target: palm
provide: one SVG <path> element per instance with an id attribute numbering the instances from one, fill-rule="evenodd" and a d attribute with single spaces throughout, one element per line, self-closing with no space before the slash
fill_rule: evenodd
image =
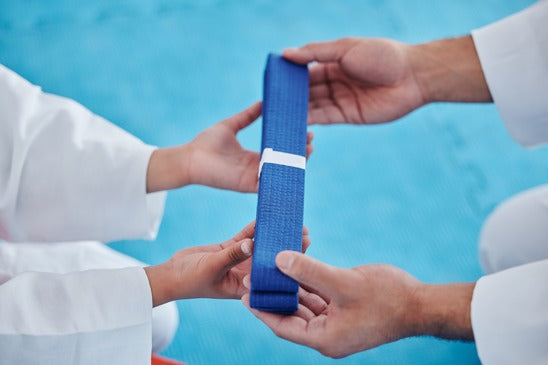
<path id="1" fill-rule="evenodd" d="M 191 163 L 191 175 L 198 179 L 197 183 L 227 189 L 245 192 L 252 192 L 257 190 L 257 173 L 260 157 L 259 153 L 243 149 L 236 137 L 236 132 L 224 123 L 220 123 L 199 134 L 193 142 L 201 147 L 193 156 Z"/>
<path id="2" fill-rule="evenodd" d="M 218 123 L 199 134 L 191 143 L 193 147 L 189 167 L 189 175 L 192 183 L 241 192 L 256 192 L 258 185 L 258 171 L 260 159 L 259 153 L 242 148 L 237 138 L 238 132 L 249 125 L 259 117 L 261 112 L 261 103 L 257 103 L 244 111 Z M 313 150 L 311 143 L 313 136 L 309 131 L 307 135 L 306 151 L 307 157 Z"/>
<path id="3" fill-rule="evenodd" d="M 391 41 L 374 39 L 362 40 L 350 39 L 338 62 L 321 63 L 310 67 L 310 94 L 309 123 L 327 124 L 336 122 L 359 123 L 379 123 L 391 121 L 404 115 L 422 104 L 422 94 L 414 79 L 412 71 L 404 54 L 401 49 L 402 45 Z"/>

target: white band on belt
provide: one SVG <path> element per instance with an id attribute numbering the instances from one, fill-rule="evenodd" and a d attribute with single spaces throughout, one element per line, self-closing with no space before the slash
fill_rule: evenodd
<path id="1" fill-rule="evenodd" d="M 306 165 L 306 159 L 304 156 L 283 152 L 275 151 L 271 148 L 265 148 L 263 151 L 260 162 L 259 171 L 258 175 L 260 176 L 262 169 L 263 163 L 269 163 L 281 165 L 298 168 L 305 169 Z"/>

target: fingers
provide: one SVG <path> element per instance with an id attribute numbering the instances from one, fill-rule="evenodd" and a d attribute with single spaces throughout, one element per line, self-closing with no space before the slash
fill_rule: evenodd
<path id="1" fill-rule="evenodd" d="M 311 132 L 307 132 L 307 136 L 306 153 L 306 158 L 308 159 L 311 154 L 313 153 L 314 149 L 312 145 L 312 141 L 314 138 L 314 134 Z"/>
<path id="2" fill-rule="evenodd" d="M 307 145 L 312 143 L 313 139 L 314 139 L 314 135 L 313 132 L 309 131 L 307 133 Z"/>
<path id="3" fill-rule="evenodd" d="M 311 240 L 309 236 L 309 232 L 308 228 L 304 226 L 303 229 L 302 249 L 303 254 L 305 252 L 306 252 L 311 243 Z"/>
<path id="4" fill-rule="evenodd" d="M 250 290 L 251 286 L 250 280 L 250 276 L 249 274 L 243 277 L 242 282 L 243 286 L 249 290 Z"/>
<path id="5" fill-rule="evenodd" d="M 308 322 L 309 321 L 315 317 L 316 315 L 313 311 L 304 305 L 300 303 L 299 302 L 297 309 L 297 310 L 293 315 L 301 318 Z"/>
<path id="6" fill-rule="evenodd" d="M 239 241 L 243 240 L 247 238 L 252 239 L 254 236 L 254 234 L 256 223 L 255 219 L 247 225 L 237 234 L 233 237 L 231 241 Z M 309 231 L 307 227 L 303 226 L 303 240 L 302 244 L 304 253 L 309 246 L 310 246 L 311 242 L 309 235 Z M 230 244 L 230 241 L 226 241 L 228 242 L 223 243 L 223 249 L 228 244 Z M 311 140 L 313 137 L 312 132 L 309 132 L 311 136 Z"/>
<path id="7" fill-rule="evenodd" d="M 342 81 L 348 81 L 348 77 L 344 75 L 341 70 L 339 63 L 326 63 L 324 64 L 314 64 L 309 67 L 309 83 L 311 87 L 318 85 L 325 85 L 331 82 Z"/>
<path id="8" fill-rule="evenodd" d="M 326 311 L 328 307 L 328 303 L 322 298 L 318 295 L 310 292 L 301 287 L 299 289 L 299 303 L 310 311 L 315 315 L 319 315 L 325 311 Z"/>
<path id="9" fill-rule="evenodd" d="M 311 85 L 309 91 L 309 103 L 315 105 L 320 101 L 325 99 L 330 100 L 332 100 L 332 91 L 329 86 L 328 84 L 319 84 L 315 85 Z"/>
<path id="10" fill-rule="evenodd" d="M 222 122 L 223 123 L 236 133 L 242 129 L 246 127 L 256 120 L 261 114 L 262 102 L 257 102 L 251 106 L 243 111 L 227 119 Z"/>
<path id="11" fill-rule="evenodd" d="M 314 149 L 312 145 L 307 145 L 306 150 L 306 158 L 308 159 L 312 153 L 313 153 Z"/>
<path id="12" fill-rule="evenodd" d="M 290 48 L 283 51 L 283 56 L 287 59 L 296 63 L 305 64 L 313 61 L 322 62 L 331 62 L 338 61 L 355 42 L 353 42 L 348 38 L 325 42 L 311 43 L 308 44 L 299 48 Z"/>
<path id="13" fill-rule="evenodd" d="M 254 237 L 255 226 L 256 222 L 254 219 L 253 221 L 248 224 L 238 233 L 233 237 L 233 240 L 238 241 L 248 238 L 250 239 Z"/>
<path id="14" fill-rule="evenodd" d="M 339 281 L 337 273 L 337 269 L 333 267 L 300 253 L 292 251 L 283 251 L 276 256 L 276 265 L 282 272 L 300 282 L 324 293 L 329 296 L 336 292 L 339 285 Z"/>
<path id="15" fill-rule="evenodd" d="M 245 294 L 242 298 L 243 303 L 255 316 L 269 327 L 277 336 L 288 340 L 294 342 L 305 345 L 309 345 L 312 338 L 311 336 L 307 336 L 307 325 L 309 322 L 305 319 L 296 315 L 289 316 L 270 313 L 256 310 L 250 307 L 249 300 L 249 294 Z"/>
<path id="16" fill-rule="evenodd" d="M 323 301 L 329 305 L 331 303 L 331 299 L 329 296 L 322 292 L 317 289 L 311 287 L 303 283 L 300 283 L 300 288 L 304 289 L 306 292 L 314 294 L 321 298 Z"/>
<path id="17" fill-rule="evenodd" d="M 306 320 L 308 320 L 314 317 L 315 315 L 314 311 L 305 304 L 305 303 L 309 303 L 310 301 L 306 302 L 300 302 L 297 311 L 293 314 L 300 317 Z M 249 274 L 242 279 L 242 283 L 244 287 L 248 289 L 249 291 L 251 287 L 250 276 Z M 318 304 L 312 308 L 316 309 L 318 308 Z"/>
<path id="18" fill-rule="evenodd" d="M 244 261 L 250 257 L 252 253 L 253 247 L 253 243 L 251 239 L 247 238 L 237 242 L 226 247 L 222 250 L 214 253 L 212 259 L 214 263 L 213 265 L 221 272 L 226 272 L 236 265 Z"/>
<path id="19" fill-rule="evenodd" d="M 346 122 L 347 120 L 341 111 L 341 109 L 334 104 L 330 105 L 325 105 L 318 108 L 310 109 L 308 113 L 308 124 L 330 124 L 340 122 Z"/>

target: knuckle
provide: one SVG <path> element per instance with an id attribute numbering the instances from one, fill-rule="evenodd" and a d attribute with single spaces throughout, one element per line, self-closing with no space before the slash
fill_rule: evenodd
<path id="1" fill-rule="evenodd" d="M 348 50 L 358 43 L 359 42 L 359 38 L 355 37 L 346 37 L 339 40 L 339 44 L 341 47 L 343 52 Z"/>
<path id="2" fill-rule="evenodd" d="M 228 252 L 228 256 L 231 262 L 234 262 L 239 261 L 240 257 L 239 253 L 237 248 L 231 248 Z"/>

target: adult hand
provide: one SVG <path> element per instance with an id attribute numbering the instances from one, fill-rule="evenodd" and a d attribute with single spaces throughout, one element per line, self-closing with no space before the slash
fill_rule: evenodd
<path id="1" fill-rule="evenodd" d="M 240 299 L 246 290 L 242 282 L 243 278 L 251 272 L 251 256 L 253 248 L 252 239 L 254 235 L 255 222 L 251 222 L 244 229 L 229 240 L 219 244 L 192 247 L 178 251 L 170 260 L 162 264 L 144 268 L 151 286 L 154 306 L 174 300 L 193 298 L 211 298 Z M 307 227 L 303 227 L 303 237 L 302 246 L 304 251 L 311 245 Z"/>
<path id="2" fill-rule="evenodd" d="M 298 49 L 286 49 L 283 53 L 284 57 L 294 62 L 301 63 L 318 62 L 310 67 L 310 88 L 309 123 L 327 124 L 340 122 L 349 123 L 379 123 L 392 121 L 427 103 L 435 101 L 485 102 L 492 101 L 472 38 L 467 36 L 414 45 L 410 45 L 387 39 L 355 38 L 345 38 L 334 41 L 308 44 Z"/>
<path id="3" fill-rule="evenodd" d="M 409 336 L 426 334 L 448 338 L 473 339 L 470 318 L 470 303 L 474 284 L 429 285 L 421 283 L 405 272 L 395 267 L 387 265 L 365 265 L 350 269 L 336 268 L 295 252 L 285 251 L 277 255 L 276 263 L 280 271 L 302 283 L 299 292 L 300 302 L 298 311 L 293 315 L 287 316 L 258 311 L 250 308 L 253 314 L 273 330 L 279 337 L 317 349 L 324 355 L 337 358 Z M 245 305 L 249 308 L 249 293 L 241 297 Z M 249 288 L 249 277 L 245 277 L 244 284 Z"/>
<path id="4" fill-rule="evenodd" d="M 244 192 L 256 192 L 258 185 L 258 171 L 260 159 L 260 153 L 243 149 L 237 139 L 237 133 L 248 126 L 261 115 L 261 103 L 257 102 L 247 109 L 231 117 L 216 124 L 197 135 L 189 144 L 155 151 L 151 158 L 147 175 L 147 191 L 150 192 L 175 188 L 190 184 L 198 184 L 218 188 Z M 308 132 L 306 150 L 307 158 L 314 150 L 311 144 L 313 137 L 312 132 Z"/>
<path id="5" fill-rule="evenodd" d="M 308 44 L 298 49 L 286 49 L 283 53 L 284 58 L 299 63 L 319 62 L 310 67 L 310 82 L 309 123 L 327 124 L 339 122 L 354 123 L 378 123 L 391 121 L 404 115 L 425 103 L 425 99 L 415 79 L 408 55 L 409 46 L 399 42 L 385 39 L 345 38 L 334 41 Z"/>

